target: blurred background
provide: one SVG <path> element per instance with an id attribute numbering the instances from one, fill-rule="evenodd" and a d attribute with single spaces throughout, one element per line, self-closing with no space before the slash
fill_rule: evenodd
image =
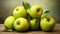
<path id="1" fill-rule="evenodd" d="M 56 23 L 60 23 L 60 0 L 23 0 L 24 2 L 28 2 L 31 6 L 38 4 L 41 5 L 44 11 L 48 10 L 52 12 L 49 13 L 49 15 L 55 18 L 56 19 Z M 0 23 L 4 23 L 5 18 L 11 15 L 12 15 L 13 11 L 15 7 L 20 5 L 21 7 L 22 4 L 22 0 L 4 0 L 0 0 Z"/>

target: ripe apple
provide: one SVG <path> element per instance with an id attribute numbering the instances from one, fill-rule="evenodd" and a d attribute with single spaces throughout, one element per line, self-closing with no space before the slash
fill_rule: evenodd
<path id="1" fill-rule="evenodd" d="M 13 24 L 15 20 L 16 19 L 12 16 L 10 16 L 6 18 L 4 22 L 4 26 L 9 29 L 12 29 L 13 28 Z"/>
<path id="2" fill-rule="evenodd" d="M 27 11 L 31 17 L 36 18 L 40 18 L 41 14 L 42 16 L 43 11 L 42 7 L 39 5 L 35 5 L 31 7 L 30 10 Z"/>
<path id="3" fill-rule="evenodd" d="M 40 24 L 41 29 L 44 31 L 52 31 L 55 25 L 55 19 L 54 18 L 49 16 L 50 17 L 45 17 L 41 19 Z"/>
<path id="4" fill-rule="evenodd" d="M 16 18 L 22 17 L 26 17 L 27 13 L 26 9 L 22 6 L 19 6 L 15 8 L 13 12 L 13 16 Z"/>
<path id="5" fill-rule="evenodd" d="M 32 20 L 31 19 L 29 25 L 30 23 L 30 30 L 38 30 L 39 26 L 39 20 L 35 19 Z"/>
<path id="6" fill-rule="evenodd" d="M 14 29 L 17 31 L 27 31 L 29 27 L 29 25 L 28 21 L 24 18 L 19 18 L 15 20 L 14 25 Z"/>

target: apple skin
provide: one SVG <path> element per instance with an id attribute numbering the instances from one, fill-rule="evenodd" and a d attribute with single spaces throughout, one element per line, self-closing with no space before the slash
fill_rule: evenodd
<path id="1" fill-rule="evenodd" d="M 29 27 L 29 23 L 28 23 L 27 19 L 23 18 L 19 18 L 15 20 L 14 25 L 14 29 L 17 31 L 27 31 Z"/>
<path id="2" fill-rule="evenodd" d="M 40 24 L 41 29 L 44 31 L 52 31 L 55 25 L 55 19 L 54 18 L 49 16 L 50 17 L 45 18 L 45 17 L 41 19 Z"/>
<path id="3" fill-rule="evenodd" d="M 16 19 L 12 16 L 10 16 L 6 18 L 4 22 L 4 26 L 9 29 L 12 29 L 13 28 L 13 24 L 15 20 Z"/>
<path id="4" fill-rule="evenodd" d="M 40 18 L 41 14 L 42 16 L 43 11 L 42 7 L 39 5 L 35 5 L 33 6 L 27 11 L 31 17 L 36 18 Z"/>
<path id="5" fill-rule="evenodd" d="M 24 17 L 25 18 L 27 14 L 26 8 L 25 10 L 23 6 L 19 6 L 15 8 L 13 12 L 13 16 L 16 18 Z"/>
<path id="6" fill-rule="evenodd" d="M 39 21 L 36 20 L 38 19 L 34 19 L 30 20 L 30 24 L 29 22 L 30 26 L 30 30 L 38 30 L 39 26 Z"/>

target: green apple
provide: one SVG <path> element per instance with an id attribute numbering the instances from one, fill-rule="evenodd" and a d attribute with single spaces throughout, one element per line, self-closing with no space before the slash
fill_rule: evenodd
<path id="1" fill-rule="evenodd" d="M 29 23 L 28 23 L 27 19 L 23 18 L 19 18 L 15 20 L 14 25 L 14 29 L 17 31 L 27 31 L 29 27 Z"/>
<path id="2" fill-rule="evenodd" d="M 22 17 L 26 17 L 27 13 L 26 9 L 22 6 L 19 6 L 15 8 L 13 12 L 13 16 L 16 18 Z"/>
<path id="3" fill-rule="evenodd" d="M 50 17 L 45 17 L 41 19 L 40 24 L 41 29 L 44 31 L 52 31 L 55 25 L 55 19 L 54 18 L 49 16 Z"/>
<path id="4" fill-rule="evenodd" d="M 39 20 L 35 19 L 32 20 L 31 19 L 29 25 L 30 23 L 30 30 L 38 30 L 39 26 Z"/>
<path id="5" fill-rule="evenodd" d="M 42 16 L 43 11 L 42 7 L 39 5 L 35 5 L 33 6 L 27 11 L 31 17 L 36 18 L 40 18 L 41 14 Z"/>
<path id="6" fill-rule="evenodd" d="M 4 22 L 4 26 L 9 29 L 12 29 L 13 28 L 13 24 L 15 20 L 16 19 L 12 16 L 10 16 L 6 18 Z"/>

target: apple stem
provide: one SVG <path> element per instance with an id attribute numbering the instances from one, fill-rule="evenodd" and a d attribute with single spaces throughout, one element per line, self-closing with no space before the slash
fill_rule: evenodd
<path id="1" fill-rule="evenodd" d="M 40 8 L 39 9 L 38 7 L 37 12 L 39 12 Z"/>
<path id="2" fill-rule="evenodd" d="M 19 20 L 17 24 L 20 25 Z"/>

